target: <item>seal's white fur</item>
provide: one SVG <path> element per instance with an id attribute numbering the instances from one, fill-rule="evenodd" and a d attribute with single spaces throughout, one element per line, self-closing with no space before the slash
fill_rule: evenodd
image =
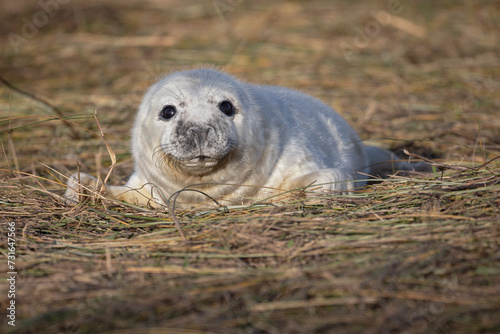
<path id="1" fill-rule="evenodd" d="M 198 69 L 171 74 L 163 78 L 148 90 L 139 108 L 132 133 L 132 152 L 135 162 L 135 170 L 125 186 L 105 186 L 106 196 L 140 204 L 164 204 L 171 195 L 186 187 L 191 190 L 181 192 L 177 201 L 189 206 L 207 202 L 207 197 L 193 190 L 197 189 L 225 204 L 247 202 L 252 199 L 267 197 L 277 193 L 313 184 L 321 185 L 322 189 L 346 192 L 363 185 L 367 175 L 384 174 L 387 169 L 413 169 L 409 163 L 390 162 L 394 157 L 390 151 L 363 145 L 356 133 L 342 117 L 317 99 L 296 91 L 280 87 L 255 85 L 242 82 L 228 75 L 212 69 Z M 71 201 L 77 200 L 79 191 L 78 181 L 85 187 L 96 188 L 97 181 L 87 174 L 71 176 L 65 196 Z M 162 109 L 166 105 L 175 107 L 176 114 L 170 119 L 159 117 Z M 234 115 L 226 115 L 220 109 L 221 101 L 229 101 L 234 107 Z"/>

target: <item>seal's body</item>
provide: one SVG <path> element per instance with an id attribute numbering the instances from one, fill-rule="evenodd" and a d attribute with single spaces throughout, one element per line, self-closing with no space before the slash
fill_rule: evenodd
<path id="1" fill-rule="evenodd" d="M 412 170 L 414 166 L 403 162 L 390 162 L 394 157 L 390 151 L 364 145 L 355 132 L 341 116 L 317 99 L 299 92 L 279 87 L 248 84 L 215 70 L 207 69 L 196 69 L 166 76 L 148 90 L 139 108 L 132 133 L 132 152 L 135 162 L 135 170 L 125 186 L 105 186 L 106 197 L 142 204 L 164 205 L 171 195 L 184 188 L 190 189 L 179 194 L 178 202 L 190 206 L 208 202 L 206 196 L 194 190 L 199 190 L 224 204 L 245 203 L 258 198 L 263 198 L 292 189 L 314 185 L 320 186 L 324 190 L 348 192 L 363 185 L 367 175 L 381 175 L 392 169 Z M 78 181 L 85 187 L 96 187 L 96 179 L 86 174 L 71 176 L 65 196 L 74 202 L 78 197 Z"/>

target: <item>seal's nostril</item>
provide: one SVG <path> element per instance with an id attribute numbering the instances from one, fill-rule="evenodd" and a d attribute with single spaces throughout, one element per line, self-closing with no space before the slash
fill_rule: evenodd
<path id="1" fill-rule="evenodd" d="M 206 140 L 209 141 L 216 139 L 216 135 L 215 130 L 212 126 L 208 126 L 206 130 Z"/>

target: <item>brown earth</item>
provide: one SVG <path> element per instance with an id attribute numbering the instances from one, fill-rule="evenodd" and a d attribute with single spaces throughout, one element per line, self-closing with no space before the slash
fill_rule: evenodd
<path id="1" fill-rule="evenodd" d="M 348 1 L 251 1 L 239 0 L 99 1 L 63 0 L 19 1 L 9 0 L 0 2 L 0 186 L 1 266 L 0 331 L 16 333 L 383 333 L 500 333 L 500 158 L 500 20 L 500 2 L 493 0 L 460 1 L 400 0 Z M 436 174 L 392 178 L 351 196 L 322 196 L 308 202 L 290 195 L 255 206 L 208 212 L 175 212 L 186 238 L 182 239 L 169 213 L 124 204 L 114 205 L 98 202 L 67 206 L 58 201 L 67 176 L 78 170 L 105 177 L 112 166 L 106 143 L 118 159 L 108 182 L 121 185 L 134 167 L 129 152 L 129 133 L 134 113 L 146 88 L 165 72 L 208 65 L 215 66 L 250 82 L 285 86 L 307 92 L 337 109 L 368 141 L 432 158 L 436 163 Z M 15 327 L 8 325 L 7 308 L 13 299 L 16 307 Z M 9 273 L 15 269 L 15 297 L 9 297 Z M 8 269 L 9 247 L 15 250 L 14 269 Z M 11 222 L 16 237 L 7 239 Z"/>

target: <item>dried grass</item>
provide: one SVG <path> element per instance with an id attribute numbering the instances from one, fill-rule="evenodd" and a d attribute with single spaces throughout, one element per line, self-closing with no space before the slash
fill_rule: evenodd
<path id="1" fill-rule="evenodd" d="M 12 85 L 43 100 L 45 104 L 10 87 L 0 85 L 0 183 L 0 227 L 13 220 L 17 226 L 17 327 L 4 326 L 2 330 L 20 333 L 104 332 L 125 333 L 436 333 L 499 333 L 500 248 L 500 174 L 499 109 L 498 5 L 495 1 L 459 2 L 402 1 L 403 10 L 361 49 L 355 46 L 356 31 L 370 26 L 374 11 L 388 10 L 388 1 L 291 2 L 237 1 L 171 1 L 167 11 L 163 2 L 73 1 L 61 6 L 52 19 L 16 54 L 5 37 L 2 41 L 0 75 Z M 350 196 L 321 196 L 305 201 L 289 194 L 246 207 L 232 207 L 227 211 L 176 211 L 185 239 L 181 237 L 170 214 L 123 203 L 87 202 L 74 207 L 64 205 L 57 199 L 64 189 L 65 178 L 79 168 L 105 179 L 112 168 L 108 183 L 122 183 L 133 167 L 127 144 L 132 114 L 148 84 L 164 72 L 212 62 L 252 82 L 286 85 L 315 95 L 339 110 L 365 138 L 436 161 L 435 175 L 397 176 Z M 3 35 L 22 32 L 22 17 L 30 18 L 40 10 L 36 3 L 1 4 Z M 348 63 L 339 45 L 343 42 L 354 47 Z M 6 302 L 0 298 L 0 308 L 5 310 Z"/>

